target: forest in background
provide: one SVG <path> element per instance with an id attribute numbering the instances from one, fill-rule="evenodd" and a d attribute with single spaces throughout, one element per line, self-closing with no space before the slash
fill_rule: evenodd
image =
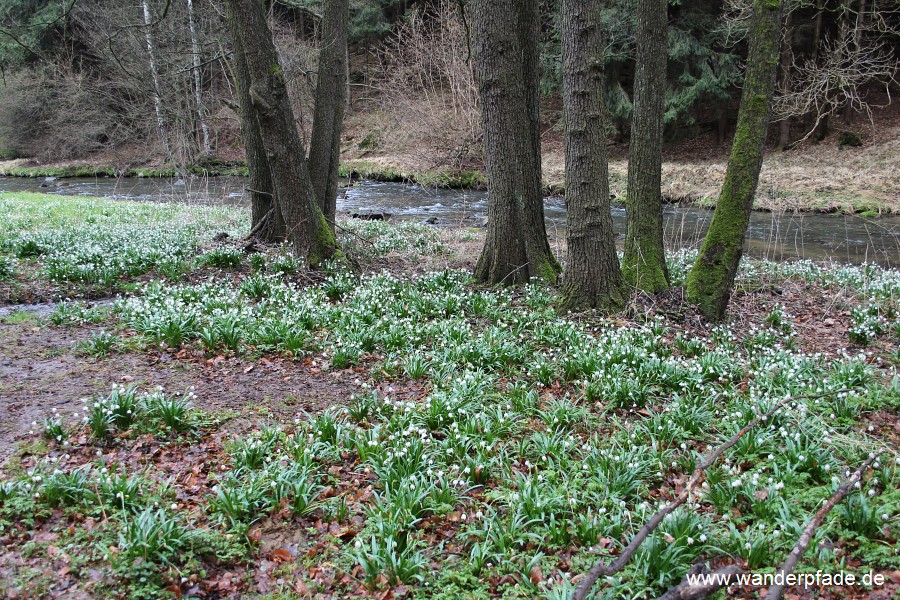
<path id="1" fill-rule="evenodd" d="M 127 4 L 103 0 L 3 0 L 0 9 L 0 157 L 26 157 L 44 163 L 97 157 L 120 165 L 169 164 L 179 168 L 242 159 L 230 39 L 222 3 L 185 0 L 148 0 Z M 465 171 L 483 167 L 478 96 L 471 65 L 470 17 L 462 0 L 355 0 L 350 2 L 348 136 L 344 144 L 358 155 L 405 152 L 419 157 L 414 168 Z M 897 92 L 896 73 L 900 8 L 894 0 L 817 0 L 791 3 L 785 20 L 770 144 L 783 148 L 828 136 L 840 145 L 858 145 L 872 128 L 871 116 Z M 750 4 L 744 0 L 669 2 L 669 33 L 664 137 L 669 143 L 715 136 L 720 145 L 732 135 L 742 76 Z M 302 139 L 307 142 L 312 124 L 322 9 L 319 0 L 288 0 L 270 3 L 268 13 Z M 609 1 L 603 15 L 605 98 L 610 141 L 627 142 L 632 112 L 636 16 L 634 0 Z M 541 85 L 543 122 L 550 138 L 561 130 L 561 54 L 558 0 L 541 1 Z"/>

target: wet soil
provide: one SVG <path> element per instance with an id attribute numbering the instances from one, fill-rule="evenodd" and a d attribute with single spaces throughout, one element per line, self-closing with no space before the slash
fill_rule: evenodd
<path id="1" fill-rule="evenodd" d="M 242 428 L 241 421 L 246 420 L 248 427 L 260 419 L 290 419 L 302 411 L 314 413 L 334 404 L 342 404 L 358 387 L 353 383 L 359 374 L 352 369 L 332 372 L 323 371 L 310 359 L 300 361 L 271 357 L 256 360 L 221 356 L 206 358 L 202 352 L 182 351 L 176 354 L 163 351 L 134 352 L 113 354 L 103 358 L 85 356 L 76 348 L 79 342 L 87 339 L 95 327 L 61 328 L 27 323 L 0 323 L 0 406 L 3 416 L 0 422 L 0 463 L 13 452 L 17 440 L 25 438 L 55 409 L 65 417 L 71 417 L 82 405 L 82 400 L 96 394 L 106 394 L 113 383 L 132 383 L 143 389 L 161 386 L 168 391 L 178 393 L 194 386 L 196 407 L 218 414 L 228 413 L 240 417 L 234 427 Z"/>

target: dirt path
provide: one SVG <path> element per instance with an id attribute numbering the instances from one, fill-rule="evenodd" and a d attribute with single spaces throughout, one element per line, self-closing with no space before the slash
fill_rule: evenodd
<path id="1" fill-rule="evenodd" d="M 249 424 L 257 420 L 291 418 L 302 411 L 314 412 L 333 404 L 342 404 L 357 388 L 353 381 L 360 375 L 351 370 L 330 373 L 321 371 L 309 361 L 299 362 L 275 358 L 255 360 L 220 357 L 207 359 L 200 353 L 182 353 L 177 357 L 165 352 L 139 352 L 115 354 L 99 359 L 81 355 L 75 345 L 90 336 L 91 328 L 59 328 L 28 323 L 0 323 L 0 464 L 11 454 L 17 440 L 28 436 L 34 422 L 40 424 L 55 408 L 68 420 L 82 405 L 81 399 L 107 392 L 113 383 L 134 383 L 144 390 L 161 384 L 167 391 L 178 393 L 194 385 L 198 408 L 225 414 L 238 415 Z"/>

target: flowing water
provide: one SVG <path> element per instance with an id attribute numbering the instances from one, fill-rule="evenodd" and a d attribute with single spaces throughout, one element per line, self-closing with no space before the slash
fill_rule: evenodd
<path id="1" fill-rule="evenodd" d="M 900 266 L 900 217 L 865 218 L 857 216 L 753 212 L 745 246 L 749 255 L 776 260 L 803 258 L 857 263 L 874 262 L 888 266 Z M 391 220 L 415 220 L 436 225 L 481 226 L 485 220 L 487 208 L 486 192 L 432 189 L 410 184 L 368 182 L 363 180 L 343 190 L 338 200 L 338 213 L 390 215 Z M 246 180 L 232 177 L 171 179 L 129 178 L 79 178 L 51 180 L 0 177 L 0 192 L 33 191 L 66 195 L 85 195 L 149 201 L 170 201 L 203 204 L 247 205 L 243 191 Z M 665 210 L 665 233 L 669 245 L 698 247 L 712 216 L 712 210 L 680 206 L 668 206 Z M 565 234 L 565 206 L 562 198 L 548 198 L 545 203 L 548 232 L 559 236 Z M 613 209 L 614 223 L 620 245 L 624 238 L 625 208 L 616 205 Z"/>

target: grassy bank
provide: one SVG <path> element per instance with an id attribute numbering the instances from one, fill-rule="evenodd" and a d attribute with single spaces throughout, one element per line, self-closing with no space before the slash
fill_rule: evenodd
<path id="1" fill-rule="evenodd" d="M 267 595 L 272 597 L 567 598 L 578 575 L 600 557 L 614 557 L 659 506 L 677 494 L 700 455 L 728 438 L 762 411 L 789 397 L 782 409 L 729 450 L 705 476 L 703 490 L 665 520 L 621 574 L 601 583 L 597 598 L 656 597 L 699 560 L 765 572 L 781 564 L 805 524 L 848 470 L 853 470 L 872 452 L 887 450 L 851 497 L 828 517 L 800 565 L 803 571 L 893 572 L 900 568 L 900 464 L 898 458 L 900 276 L 892 269 L 746 261 L 729 322 L 716 327 L 702 326 L 676 296 L 613 316 L 557 314 L 551 287 L 499 289 L 474 286 L 466 269 L 475 232 L 348 220 L 343 242 L 360 263 L 360 273 L 328 269 L 312 274 L 278 248 L 249 255 L 211 239 L 216 231 L 244 232 L 247 222 L 230 211 L 121 202 L 24 196 L 0 198 L 3 221 L 0 255 L 21 285 L 40 285 L 70 271 L 86 279 L 114 268 L 125 293 L 102 308 L 75 301 L 60 304 L 47 320 L 17 314 L 0 323 L 0 388 L 21 439 L 0 473 L 0 591 L 8 594 L 149 597 Z M 61 271 L 49 267 L 81 245 L 99 251 Z M 692 256 L 675 253 L 668 266 L 676 283 L 682 282 Z M 184 265 L 174 274 L 158 271 L 164 255 Z M 735 589 L 729 597 L 754 597 L 759 588 Z M 839 590 L 852 598 L 869 594 L 862 587 Z M 17 258 L 33 241 L 42 253 Z M 148 231 L 131 247 L 120 242 Z M 144 264 L 132 273 L 119 265 Z"/>
<path id="2" fill-rule="evenodd" d="M 431 187 L 469 189 L 486 189 L 486 177 L 483 172 L 475 170 L 467 171 L 434 170 L 428 171 L 404 170 L 370 161 L 352 160 L 341 163 L 339 173 L 342 178 L 371 180 L 375 181 L 411 183 Z M 20 160 L 0 162 L 0 177 L 52 178 L 97 177 L 148 177 L 171 178 L 183 176 L 184 172 L 174 167 L 129 167 L 124 169 L 107 165 L 53 165 L 31 166 Z M 199 176 L 248 176 L 247 167 L 241 163 L 188 166 L 186 170 L 188 174 Z"/>
<path id="3" fill-rule="evenodd" d="M 26 160 L 0 161 L 0 176 L 35 178 L 56 178 L 60 179 L 78 177 L 137 177 L 141 178 L 148 177 L 171 178 L 180 177 L 186 174 L 201 176 L 248 176 L 247 167 L 240 163 L 223 163 L 212 161 L 204 164 L 192 165 L 183 170 L 176 167 L 163 165 L 144 167 L 121 167 L 99 164 L 66 164 L 30 165 Z"/>

